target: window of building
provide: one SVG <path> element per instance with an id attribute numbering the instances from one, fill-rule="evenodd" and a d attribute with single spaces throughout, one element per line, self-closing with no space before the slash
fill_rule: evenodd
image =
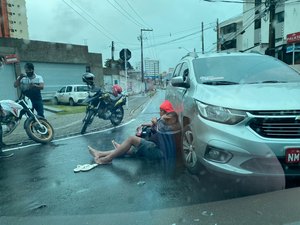
<path id="1" fill-rule="evenodd" d="M 275 14 L 275 19 L 276 19 L 278 23 L 280 23 L 284 22 L 284 11 L 280 12 Z"/>
<path id="2" fill-rule="evenodd" d="M 225 50 L 229 49 L 236 48 L 236 39 L 232 39 L 232 40 L 227 41 L 222 44 L 221 45 L 221 50 Z"/>
<path id="3" fill-rule="evenodd" d="M 261 27 L 261 19 L 257 19 L 256 18 L 255 23 L 254 27 L 255 25 L 255 29 L 260 29 Z"/>
<path id="4" fill-rule="evenodd" d="M 232 24 L 227 25 L 221 28 L 223 34 L 226 34 L 236 32 L 237 28 L 237 24 L 236 23 L 232 23 Z"/>
<path id="5" fill-rule="evenodd" d="M 255 6 L 260 6 L 262 2 L 261 0 L 255 0 Z"/>

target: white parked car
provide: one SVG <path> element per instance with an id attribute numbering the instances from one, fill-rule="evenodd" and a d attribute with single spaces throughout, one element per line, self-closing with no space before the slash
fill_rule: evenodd
<path id="1" fill-rule="evenodd" d="M 82 103 L 84 100 L 88 95 L 88 93 L 89 89 L 87 85 L 66 85 L 56 92 L 55 96 L 54 97 L 54 104 L 58 104 L 63 103 L 71 105 L 71 106 Z"/>

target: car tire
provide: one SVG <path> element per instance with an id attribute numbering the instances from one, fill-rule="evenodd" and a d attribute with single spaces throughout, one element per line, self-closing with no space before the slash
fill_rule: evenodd
<path id="1" fill-rule="evenodd" d="M 196 153 L 195 150 L 194 134 L 190 126 L 185 126 L 183 130 L 182 147 L 183 160 L 184 164 L 190 173 L 197 175 L 202 176 L 207 174 L 207 170 L 202 166 Z"/>
<path id="2" fill-rule="evenodd" d="M 69 100 L 69 104 L 70 106 L 74 106 L 75 104 L 74 100 L 71 98 Z"/>

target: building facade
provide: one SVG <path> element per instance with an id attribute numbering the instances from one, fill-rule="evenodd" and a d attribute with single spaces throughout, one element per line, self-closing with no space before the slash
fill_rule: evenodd
<path id="1" fill-rule="evenodd" d="M 269 42 L 270 24 L 272 24 L 274 31 L 274 38 L 275 48 L 270 50 L 274 51 L 274 56 L 295 68 L 300 70 L 300 22 L 300 2 L 291 0 L 286 1 L 282 0 L 273 1 L 269 0 L 265 1 L 260 0 L 256 0 L 253 2 L 245 2 L 243 6 L 243 12 L 242 16 L 227 20 L 221 23 L 219 32 L 220 36 L 219 42 L 221 46 L 221 51 L 239 51 L 243 52 L 252 51 L 256 51 L 265 54 L 269 54 L 270 49 Z M 270 5 L 272 2 L 275 4 L 274 19 L 270 22 Z"/>
<path id="2" fill-rule="evenodd" d="M 145 79 L 155 79 L 159 77 L 159 60 L 154 60 L 147 58 L 144 61 L 144 75 Z"/>
<path id="3" fill-rule="evenodd" d="M 29 39 L 28 26 L 27 20 L 26 7 L 25 0 L 0 0 L 0 37 L 27 39 Z"/>
<path id="4" fill-rule="evenodd" d="M 43 76 L 45 84 L 45 87 L 42 94 L 44 100 L 49 99 L 53 96 L 55 92 L 65 85 L 78 84 L 83 84 L 82 79 L 82 75 L 87 71 L 92 72 L 96 77 L 96 86 L 103 86 L 103 78 L 102 55 L 97 53 L 88 53 L 88 46 L 37 41 L 27 41 L 23 39 L 9 38 L 0 38 L 0 55 L 5 58 L 5 64 L 0 70 L 0 99 L 17 99 L 20 94 L 19 90 L 14 88 L 13 84 L 17 76 L 24 72 L 24 66 L 26 62 L 30 62 L 34 64 L 36 73 Z"/>

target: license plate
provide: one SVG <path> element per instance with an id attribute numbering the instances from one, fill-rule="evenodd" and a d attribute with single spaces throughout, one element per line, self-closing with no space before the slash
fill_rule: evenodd
<path id="1" fill-rule="evenodd" d="M 286 159 L 286 163 L 299 163 L 300 161 L 300 148 L 292 147 L 288 148 L 286 148 L 286 154 L 285 154 L 286 156 L 285 161 Z"/>

